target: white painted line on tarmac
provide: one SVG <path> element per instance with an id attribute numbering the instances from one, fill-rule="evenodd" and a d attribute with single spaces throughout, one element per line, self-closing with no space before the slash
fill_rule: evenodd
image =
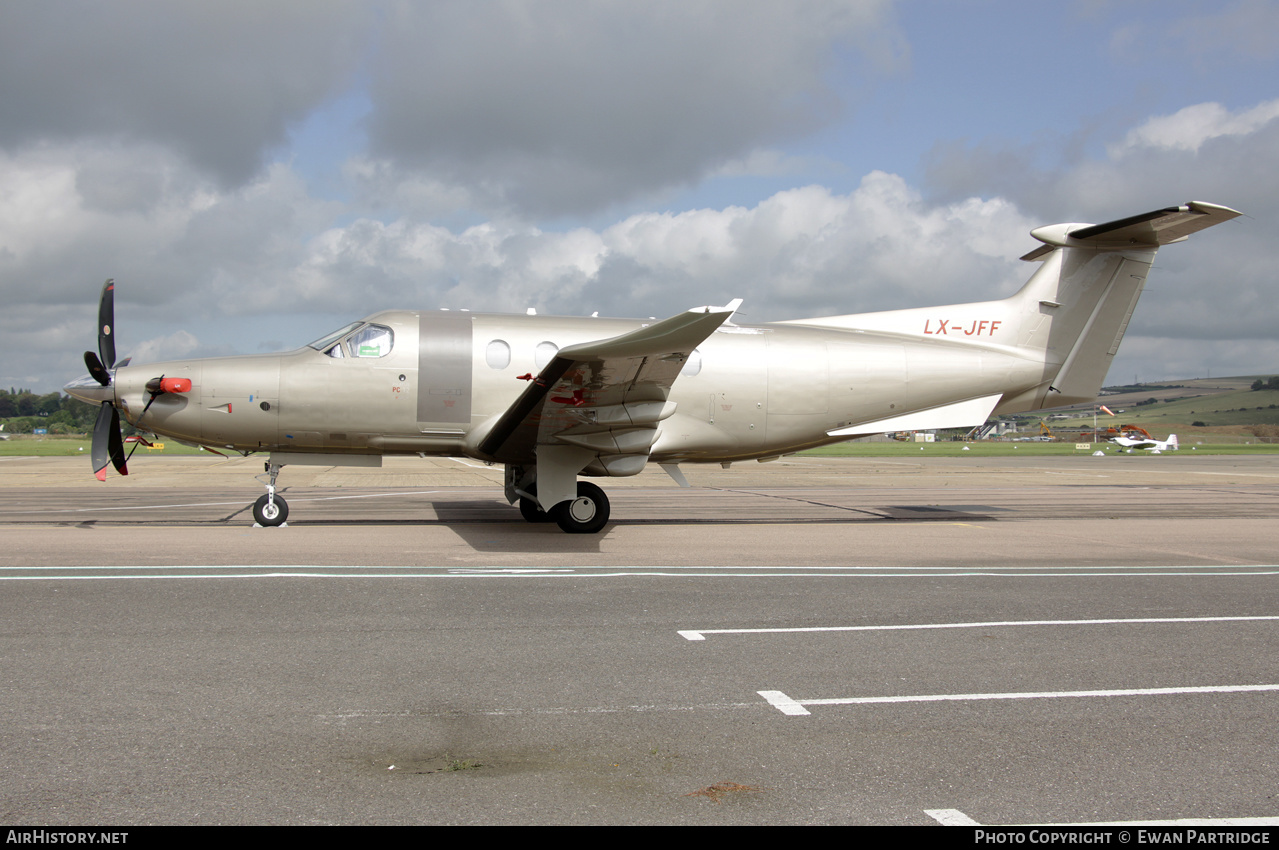
<path id="1" fill-rule="evenodd" d="M 1235 622 L 1240 621 L 1268 621 L 1279 620 L 1279 616 L 1259 616 L 1230 616 L 1208 617 L 1055 620 L 1017 621 L 996 621 L 959 623 L 856 626 L 795 627 L 689 630 L 681 630 L 677 633 L 691 641 L 705 640 L 705 634 L 749 634 L 874 631 L 988 628 L 1018 626 L 1056 626 L 1122 624 Z"/>
<path id="2" fill-rule="evenodd" d="M 1032 825 L 1072 828 L 1104 826 L 1131 827 L 1154 826 L 1178 826 L 1182 827 L 1197 826 L 1224 827 L 1268 827 L 1279 826 L 1279 817 L 1244 817 L 1240 818 L 1183 818 L 1167 820 L 1112 821 L 1053 824 L 1025 824 Z M 958 809 L 925 810 L 925 814 L 942 824 L 948 826 L 984 826 Z M 1023 826 L 1018 824 L 1009 824 L 1005 826 Z"/>
<path id="3" fill-rule="evenodd" d="M 1029 692 L 966 694 L 939 694 L 873 697 L 831 698 L 796 700 L 780 691 L 757 691 L 759 695 L 784 714 L 795 716 L 812 714 L 804 706 L 939 702 L 1101 697 L 1114 697 L 1279 691 L 1279 684 L 1219 686 L 1069 691 L 1055 692 Z"/>
<path id="4" fill-rule="evenodd" d="M 794 700 L 782 692 L 769 690 L 756 692 L 785 715 L 800 716 L 806 716 L 812 713 L 804 708 L 802 703 Z"/>
<path id="5" fill-rule="evenodd" d="M 945 826 L 979 826 L 983 824 L 969 817 L 961 811 L 954 809 L 938 809 L 934 810 L 925 810 L 925 814 Z"/>
<path id="6" fill-rule="evenodd" d="M 315 497 L 300 497 L 292 494 L 288 495 L 290 501 L 301 502 L 308 502 L 372 498 L 403 496 L 428 495 L 438 494 L 444 491 L 436 489 L 425 491 L 401 491 L 384 493 L 361 494 Z"/>

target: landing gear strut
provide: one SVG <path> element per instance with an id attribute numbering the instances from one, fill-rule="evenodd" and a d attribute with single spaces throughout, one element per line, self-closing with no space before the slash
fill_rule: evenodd
<path id="1" fill-rule="evenodd" d="M 520 512 L 523 518 L 530 523 L 547 523 L 555 521 L 552 515 L 542 510 L 535 498 L 521 496 L 518 503 Z M 536 485 L 532 484 L 527 490 L 529 496 L 536 497 Z"/>
<path id="2" fill-rule="evenodd" d="M 259 498 L 253 506 L 253 514 L 257 524 L 266 527 L 275 527 L 284 524 L 288 515 L 288 505 L 282 497 L 276 495 L 276 480 L 282 465 L 268 462 L 265 466 L 269 481 L 266 485 L 267 493 Z"/>

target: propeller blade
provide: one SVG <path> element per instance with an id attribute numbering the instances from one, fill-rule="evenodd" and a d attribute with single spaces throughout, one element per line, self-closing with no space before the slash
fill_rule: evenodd
<path id="1" fill-rule="evenodd" d="M 101 482 L 106 480 L 106 468 L 110 462 L 110 452 L 109 447 L 113 408 L 110 402 L 103 402 L 98 413 L 94 428 L 91 451 L 91 459 L 95 475 Z"/>
<path id="2" fill-rule="evenodd" d="M 105 481 L 107 464 L 112 464 L 121 475 L 127 475 L 126 459 L 123 450 L 123 440 L 120 428 L 118 412 L 110 402 L 103 402 L 95 423 L 91 451 L 91 457 L 95 476 L 101 481 Z"/>
<path id="3" fill-rule="evenodd" d="M 114 341 L 114 279 L 108 279 L 105 283 L 101 294 L 98 324 L 98 341 L 100 361 L 105 368 L 109 370 L 115 365 L 116 357 L 116 349 Z"/>
<path id="4" fill-rule="evenodd" d="M 118 410 L 112 405 L 111 414 L 111 430 L 109 436 L 109 449 L 112 464 L 120 475 L 127 477 L 128 473 L 123 446 L 123 439 Z"/>
<path id="5" fill-rule="evenodd" d="M 109 386 L 111 381 L 110 374 L 102 364 L 98 356 L 91 351 L 84 352 L 84 360 L 90 375 L 103 386 Z"/>

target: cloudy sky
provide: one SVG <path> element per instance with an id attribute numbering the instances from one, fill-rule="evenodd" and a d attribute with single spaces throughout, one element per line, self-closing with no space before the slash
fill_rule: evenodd
<path id="1" fill-rule="evenodd" d="M 116 278 L 119 353 L 147 359 L 271 351 L 296 347 L 358 316 L 396 306 L 654 317 L 742 296 L 744 322 L 982 300 L 1012 293 L 1034 268 L 1015 259 L 1036 245 L 1027 232 L 1041 223 L 1107 221 L 1193 199 L 1229 205 L 1249 215 L 1162 250 L 1109 382 L 1279 372 L 1279 309 L 1274 272 L 1279 240 L 1279 3 L 1067 0 L 1061 2 L 890 0 L 420 2 L 46 0 L 0 6 L 0 385 L 49 392 L 84 372 L 81 351 L 95 347 L 95 304 L 103 278 Z"/>

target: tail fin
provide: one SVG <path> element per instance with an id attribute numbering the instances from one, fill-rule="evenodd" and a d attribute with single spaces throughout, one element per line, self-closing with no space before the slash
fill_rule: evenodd
<path id="1" fill-rule="evenodd" d="M 1030 357 L 1044 364 L 1038 380 L 1021 390 L 1005 394 L 995 411 L 1002 413 L 1055 407 L 1094 401 L 1125 332 L 1158 248 L 1240 215 L 1236 210 L 1208 203 L 1192 202 L 1102 224 L 1060 224 L 1037 228 L 1031 234 L 1044 244 L 1020 259 L 1043 263 L 1018 293 L 1004 300 L 793 321 L 789 323 L 841 329 L 873 330 L 973 344 Z"/>
<path id="2" fill-rule="evenodd" d="M 1174 434 L 1170 434 L 1166 442 L 1168 446 L 1171 450 L 1178 450 L 1179 446 L 1178 437 Z"/>
<path id="3" fill-rule="evenodd" d="M 1190 234 L 1241 215 L 1236 211 L 1209 203 L 1191 202 L 1183 206 L 1167 208 L 1099 225 L 1062 224 L 1038 228 L 1031 234 L 1045 244 L 1021 258 L 1045 263 L 1015 298 L 1024 310 L 1018 346 L 1043 351 L 1048 388 L 1035 407 L 1053 407 L 1095 400 L 1127 327 L 1159 246 L 1185 240 Z"/>

